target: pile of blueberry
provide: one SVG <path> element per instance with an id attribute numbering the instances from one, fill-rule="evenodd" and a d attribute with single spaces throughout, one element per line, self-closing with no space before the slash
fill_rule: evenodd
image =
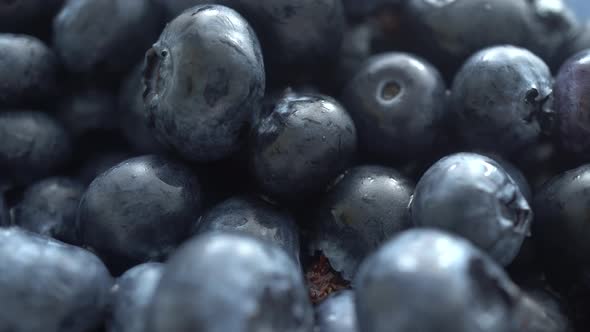
<path id="1" fill-rule="evenodd" d="M 590 28 L 588 0 L 0 0 L 0 332 L 590 332 Z"/>

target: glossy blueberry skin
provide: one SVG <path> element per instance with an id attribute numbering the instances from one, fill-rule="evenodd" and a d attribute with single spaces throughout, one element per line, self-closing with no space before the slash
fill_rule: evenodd
<path id="1" fill-rule="evenodd" d="M 297 201 L 303 199 L 308 194 L 313 194 L 323 190 L 326 184 L 351 164 L 355 156 L 357 144 L 356 130 L 353 121 L 344 108 L 332 98 L 316 94 L 288 93 L 279 100 L 273 110 L 263 115 L 254 123 L 249 147 L 251 172 L 257 183 L 265 192 L 280 199 Z"/>
<path id="2" fill-rule="evenodd" d="M 316 326 L 317 332 L 356 332 L 358 331 L 354 299 L 354 292 L 351 290 L 345 290 L 335 293 L 326 299 L 316 307 Z"/>
<path id="3" fill-rule="evenodd" d="M 70 332 L 87 331 L 97 326 L 103 318 L 108 298 L 108 293 L 112 283 L 112 279 L 103 263 L 95 255 L 78 247 L 67 245 L 58 241 L 31 233 L 16 227 L 0 229 L 0 260 L 2 264 L 0 268 L 0 304 L 3 309 L 0 313 L 0 330 L 18 332 Z"/>
<path id="4" fill-rule="evenodd" d="M 116 98 L 110 91 L 92 87 L 85 87 L 67 96 L 61 100 L 57 108 L 57 117 L 74 137 L 78 137 L 92 131 L 113 129 L 115 127 L 117 110 L 116 102 Z"/>
<path id="5" fill-rule="evenodd" d="M 414 183 L 394 169 L 378 166 L 359 166 L 348 170 L 338 177 L 325 194 L 315 214 L 314 223 L 316 228 L 311 245 L 311 249 L 321 251 L 328 259 L 333 269 L 341 273 L 342 277 L 351 281 L 363 259 L 391 236 L 412 226 L 408 208 L 414 188 Z"/>
<path id="6" fill-rule="evenodd" d="M 590 59 L 590 50 L 585 50 L 573 56 L 564 63 L 558 72 L 555 83 L 555 107 L 558 124 L 558 133 L 561 144 L 569 151 L 575 154 L 580 158 L 586 160 L 590 160 L 590 117 L 590 100 L 587 95 L 590 91 L 590 65 L 588 62 Z"/>
<path id="7" fill-rule="evenodd" d="M 73 244 L 77 244 L 78 240 L 75 233 L 76 216 L 80 200 L 86 188 L 84 184 L 71 178 L 63 177 L 51 177 L 38 182 L 32 185 L 24 192 L 22 200 L 11 210 L 14 220 L 14 224 L 35 233 L 54 238 L 67 243 Z"/>
<path id="8" fill-rule="evenodd" d="M 479 153 L 493 160 L 498 164 L 504 169 L 516 184 L 525 198 L 527 202 L 531 203 L 533 198 L 532 190 L 524 173 L 515 165 L 506 159 L 495 154 L 485 153 Z"/>
<path id="9" fill-rule="evenodd" d="M 529 230 L 533 215 L 530 207 L 518 186 L 510 176 L 498 163 L 487 157 L 472 153 L 458 153 L 443 158 L 430 167 L 417 184 L 411 204 L 412 220 L 416 226 L 440 228 L 458 234 L 469 240 L 486 252 L 499 263 L 503 265 L 509 264 L 518 253 L 525 237 L 529 235 Z"/>
<path id="10" fill-rule="evenodd" d="M 186 11 L 167 25 L 158 41 L 146 54 L 144 101 L 147 109 L 149 124 L 154 127 L 160 140 L 169 145 L 186 158 L 195 161 L 212 161 L 227 157 L 237 151 L 241 146 L 251 115 L 258 106 L 265 90 L 265 72 L 258 39 L 248 23 L 235 11 L 224 6 L 204 5 L 194 7 Z"/>
<path id="11" fill-rule="evenodd" d="M 75 73 L 107 72 L 112 73 L 118 73 L 125 70 L 139 61 L 144 53 L 157 37 L 163 25 L 160 7 L 150 0 L 68 0 L 53 21 L 53 40 L 54 46 L 63 63 L 68 70 Z"/>
<path id="12" fill-rule="evenodd" d="M 384 53 L 369 58 L 349 82 L 342 93 L 342 100 L 357 125 L 361 149 L 373 154 L 390 158 L 419 157 L 432 148 L 435 141 L 445 107 L 446 95 L 445 83 L 436 68 L 425 61 L 412 55 L 403 53 Z"/>
<path id="13" fill-rule="evenodd" d="M 83 244 L 97 252 L 114 272 L 120 272 L 135 264 L 147 261 L 164 259 L 179 244 L 189 236 L 189 231 L 200 211 L 201 201 L 200 185 L 195 175 L 183 164 L 165 157 L 149 155 L 130 159 L 115 166 L 99 176 L 89 185 L 81 200 L 77 220 L 77 230 Z"/>
<path id="14" fill-rule="evenodd" d="M 253 27 L 257 34 L 263 47 L 265 61 L 269 67 L 269 74 L 274 75 L 291 70 L 293 65 L 303 70 L 322 62 L 330 59 L 339 52 L 345 21 L 341 0 L 160 0 L 172 17 L 178 15 L 181 11 L 192 6 L 213 3 L 226 6 L 234 9 L 244 16 Z"/>
<path id="15" fill-rule="evenodd" d="M 164 265 L 160 263 L 145 263 L 136 266 L 126 272 L 118 278 L 111 292 L 111 300 L 112 312 L 108 325 L 107 332 L 146 332 L 145 322 L 148 320 L 147 314 L 147 310 L 152 300 L 153 295 L 164 271 Z"/>
<path id="16" fill-rule="evenodd" d="M 48 29 L 51 20 L 55 14 L 63 4 L 64 0 L 8 0 L 0 2 L 0 31 L 13 33 L 18 32 L 41 32 L 42 29 Z"/>
<path id="17" fill-rule="evenodd" d="M 195 234 L 202 234 L 207 232 L 216 231 L 239 232 L 248 234 L 269 242 L 284 249 L 294 260 L 299 266 L 300 262 L 300 254 L 299 231 L 294 218 L 290 213 L 278 207 L 253 196 L 237 196 L 226 200 L 216 205 L 203 215 L 199 220 Z"/>
<path id="18" fill-rule="evenodd" d="M 547 65 L 530 51 L 512 46 L 496 46 L 479 51 L 470 57 L 457 74 L 453 82 L 448 119 L 461 139 L 470 147 L 486 150 L 508 156 L 534 144 L 539 140 L 551 115 L 552 77 Z"/>
<path id="19" fill-rule="evenodd" d="M 4 181 L 8 180 L 10 185 L 24 185 L 41 178 L 52 174 L 69 160 L 71 153 L 71 140 L 65 129 L 54 119 L 45 113 L 34 111 L 28 111 L 5 112 L 0 112 L 0 162 L 0 173 L 5 176 Z"/>
<path id="20" fill-rule="evenodd" d="M 281 249 L 267 242 L 244 234 L 228 233 L 208 233 L 192 239 L 182 246 L 170 259 L 155 293 L 149 309 L 148 332 L 189 331 L 215 332 L 220 331 L 248 332 L 269 331 L 298 332 L 311 332 L 313 328 L 313 311 L 300 270 L 289 256 Z"/>
<path id="21" fill-rule="evenodd" d="M 0 84 L 0 108 L 11 107 L 18 107 L 47 106 L 43 103 L 56 94 L 58 67 L 57 59 L 52 50 L 47 47 L 43 42 L 33 36 L 0 33 L 0 76 L 3 80 Z"/>

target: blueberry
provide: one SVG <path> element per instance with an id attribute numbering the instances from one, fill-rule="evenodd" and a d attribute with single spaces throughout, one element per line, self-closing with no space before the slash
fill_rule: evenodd
<path id="1" fill-rule="evenodd" d="M 67 162 L 71 154 L 71 141 L 66 131 L 56 120 L 44 113 L 40 112 L 23 110 L 12 112 L 0 112 L 0 161 L 0 173 L 9 181 L 8 185 L 23 185 L 52 174 Z"/>
<path id="2" fill-rule="evenodd" d="M 76 178 L 83 182 L 86 185 L 90 184 L 95 178 L 116 165 L 132 157 L 127 151 L 112 150 L 107 152 L 103 152 L 99 151 L 86 157 L 83 163 L 80 167 L 77 172 Z"/>
<path id="3" fill-rule="evenodd" d="M 488 150 L 509 156 L 534 144 L 539 140 L 551 117 L 552 76 L 547 66 L 540 58 L 527 50 L 511 46 L 497 46 L 482 50 L 470 57 L 457 74 L 452 84 L 451 104 L 448 118 L 457 133 L 469 147 Z"/>
<path id="4" fill-rule="evenodd" d="M 524 239 L 529 233 L 529 229 L 532 219 L 532 211 L 518 186 L 510 176 L 498 163 L 487 157 L 472 153 L 458 153 L 443 158 L 428 169 L 418 183 L 411 204 L 412 219 L 417 226 L 435 227 L 447 230 L 463 236 L 485 251 L 498 262 L 503 265 L 509 264 L 518 253 Z"/>
<path id="5" fill-rule="evenodd" d="M 93 254 L 80 248 L 69 245 L 13 227 L 0 229 L 0 275 L 0 305 L 3 309 L 0 313 L 0 330 L 18 332 L 68 332 L 87 331 L 98 325 L 103 318 L 108 298 L 108 293 L 112 283 L 112 279 L 103 263 Z"/>
<path id="6" fill-rule="evenodd" d="M 342 274 L 343 279 L 352 280 L 362 260 L 379 246 L 387 239 L 396 233 L 412 226 L 408 208 L 415 185 L 411 181 L 393 169 L 377 166 L 360 166 L 348 170 L 337 179 L 323 198 L 316 213 L 314 220 L 315 229 L 311 246 L 312 250 L 319 250 L 328 258 L 332 267 Z"/>
<path id="7" fill-rule="evenodd" d="M 68 95 L 61 100 L 57 108 L 57 116 L 73 136 L 78 137 L 93 131 L 114 129 L 116 122 L 117 109 L 115 96 L 110 91 L 92 87 L 85 87 Z"/>
<path id="8" fill-rule="evenodd" d="M 205 5 L 191 8 L 168 24 L 157 43 L 147 52 L 144 82 L 145 86 L 144 99 L 148 112 L 148 118 L 161 140 L 171 146 L 186 158 L 198 161 L 211 161 L 227 157 L 239 149 L 251 115 L 258 106 L 265 89 L 265 73 L 258 39 L 248 23 L 234 10 L 221 6 Z"/>
<path id="9" fill-rule="evenodd" d="M 145 324 L 148 319 L 147 310 L 152 300 L 153 295 L 164 271 L 164 265 L 159 263 L 147 263 L 138 265 L 124 273 L 116 282 L 111 295 L 112 311 L 112 316 L 108 324 L 107 332 L 146 332 Z"/>
<path id="10" fill-rule="evenodd" d="M 284 249 L 294 260 L 299 266 L 300 258 L 299 231 L 294 218 L 290 213 L 260 199 L 253 196 L 237 196 L 226 200 L 218 204 L 212 208 L 200 218 L 196 234 L 200 234 L 213 231 L 226 231 L 243 232 L 270 242 Z"/>
<path id="11" fill-rule="evenodd" d="M 310 332 L 313 327 L 313 310 L 306 291 L 300 271 L 290 257 L 281 249 L 267 242 L 243 234 L 227 233 L 210 233 L 194 238 L 180 248 L 170 259 L 155 293 L 148 312 L 148 332 L 171 331 L 214 331 L 253 332 L 257 331 Z"/>
<path id="12" fill-rule="evenodd" d="M 316 326 L 319 332 L 355 332 L 359 331 L 357 325 L 354 298 L 354 292 L 350 290 L 346 290 L 335 293 L 326 299 L 316 307 Z"/>
<path id="13" fill-rule="evenodd" d="M 561 297 L 541 281 L 541 282 L 536 281 L 530 282 L 520 286 L 530 299 L 534 301 L 534 302 L 530 302 L 532 308 L 535 302 L 538 308 L 534 308 L 543 313 L 547 318 L 547 324 L 543 326 L 536 326 L 539 332 L 561 331 L 559 332 L 572 331 L 571 323 L 566 313 L 566 308 Z"/>
<path id="14" fill-rule="evenodd" d="M 0 33 L 0 76 L 2 80 L 0 87 L 0 108 L 13 107 L 23 107 L 40 106 L 56 94 L 58 67 L 57 60 L 53 52 L 40 40 L 31 36 L 7 34 Z"/>
<path id="15" fill-rule="evenodd" d="M 17 204 L 12 210 L 14 224 L 33 232 L 57 239 L 64 242 L 74 244 L 78 243 L 75 232 L 76 215 L 80 199 L 86 188 L 83 184 L 75 180 L 64 177 L 54 177 L 45 179 L 34 184 L 25 191 L 22 201 Z"/>
<path id="16" fill-rule="evenodd" d="M 555 84 L 555 106 L 558 123 L 558 131 L 561 144 L 568 150 L 585 160 L 590 160 L 590 139 L 587 138 L 590 134 L 590 101 L 586 96 L 590 90 L 590 66 L 588 62 L 590 58 L 590 50 L 585 50 L 577 54 L 564 63 L 557 76 Z"/>
<path id="17" fill-rule="evenodd" d="M 161 10 L 152 0 L 107 0 L 103 1 L 89 0 L 68 0 L 53 21 L 53 35 L 54 47 L 68 70 L 75 73 L 106 72 L 120 73 L 139 61 L 145 51 L 156 38 L 162 26 Z"/>
<path id="18" fill-rule="evenodd" d="M 114 272 L 118 272 L 131 266 L 146 261 L 163 259 L 182 241 L 188 237 L 189 231 L 200 210 L 201 200 L 200 187 L 196 177 L 184 164 L 159 156 L 142 156 L 125 161 L 110 169 L 95 179 L 85 192 L 80 203 L 77 222 L 77 229 L 84 245 L 96 251 Z"/>
<path id="19" fill-rule="evenodd" d="M 43 33 L 50 27 L 50 21 L 62 5 L 65 0 L 5 0 L 0 2 L 0 31 L 13 33 L 17 32 L 38 33 Z"/>
<path id="20" fill-rule="evenodd" d="M 250 153 L 252 174 L 260 187 L 269 194 L 277 198 L 296 201 L 304 199 L 305 195 L 318 193 L 334 177 L 349 166 L 355 156 L 357 139 L 354 123 L 344 108 L 335 100 L 326 96 L 314 94 L 287 93 L 277 103 L 274 109 L 267 114 L 262 115 L 254 125 L 251 140 Z"/>
<path id="21" fill-rule="evenodd" d="M 348 83 L 343 92 L 343 102 L 357 125 L 361 148 L 374 154 L 388 158 L 413 158 L 420 157 L 430 150 L 435 142 L 441 117 L 445 108 L 446 94 L 445 85 L 439 73 L 432 65 L 412 55 L 401 53 L 387 53 L 374 56 L 367 60 L 362 67 Z"/>
<path id="22" fill-rule="evenodd" d="M 531 188 L 525 175 L 517 166 L 500 156 L 495 154 L 485 153 L 481 153 L 485 156 L 489 157 L 501 166 L 501 168 L 505 170 L 515 183 L 519 187 L 520 191 L 528 202 L 532 202 L 533 197 Z"/>

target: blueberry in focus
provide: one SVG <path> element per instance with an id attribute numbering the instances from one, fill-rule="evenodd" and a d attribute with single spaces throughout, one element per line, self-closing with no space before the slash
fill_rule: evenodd
<path id="1" fill-rule="evenodd" d="M 57 239 L 64 242 L 77 245 L 78 241 L 75 231 L 76 218 L 79 202 L 86 188 L 85 185 L 78 181 L 67 177 L 52 177 L 40 181 L 32 185 L 24 192 L 22 200 L 11 210 L 14 220 L 14 224 L 32 232 Z"/>
<path id="2" fill-rule="evenodd" d="M 240 149 L 251 116 L 258 107 L 265 90 L 265 71 L 258 39 L 246 20 L 235 11 L 227 7 L 212 5 L 195 6 L 186 11 L 167 25 L 156 44 L 146 54 L 144 81 L 145 86 L 144 99 L 148 114 L 148 122 L 152 125 L 160 140 L 173 148 L 185 158 L 196 161 L 212 161 L 228 157 Z"/>
<path id="3" fill-rule="evenodd" d="M 499 156 L 499 155 L 487 153 L 480 153 L 483 155 L 488 157 L 493 160 L 500 165 L 502 169 L 504 169 L 516 184 L 519 187 L 520 191 L 528 202 L 532 202 L 533 195 L 532 190 L 525 175 L 516 165 L 502 157 Z"/>
<path id="4" fill-rule="evenodd" d="M 412 226 L 412 222 L 409 214 L 408 207 L 414 188 L 413 182 L 393 169 L 379 166 L 360 166 L 348 170 L 336 179 L 320 202 L 313 221 L 315 229 L 312 236 L 311 249 L 315 251 L 320 251 L 329 261 L 333 269 L 341 274 L 344 279 L 351 281 L 363 259 L 391 236 Z"/>
<path id="5" fill-rule="evenodd" d="M 145 322 L 148 320 L 147 313 L 147 309 L 151 302 L 154 293 L 164 271 L 164 265 L 160 263 L 145 263 L 136 266 L 126 272 L 117 279 L 111 293 L 111 307 L 112 313 L 108 323 L 107 332 L 146 332 Z"/>
<path id="6" fill-rule="evenodd" d="M 110 151 L 98 151 L 87 156 L 79 167 L 76 173 L 76 178 L 86 185 L 88 185 L 97 177 L 101 174 L 120 163 L 135 156 L 126 151 L 112 150 Z"/>
<path id="7" fill-rule="evenodd" d="M 204 214 L 199 220 L 195 234 L 201 234 L 214 231 L 237 232 L 245 233 L 269 242 L 280 247 L 293 258 L 298 265 L 300 264 L 300 254 L 299 231 L 294 218 L 290 213 L 274 205 L 254 196 L 236 196 L 228 199 L 216 205 Z"/>
<path id="8" fill-rule="evenodd" d="M 358 129 L 360 148 L 372 154 L 390 159 L 421 158 L 430 150 L 435 143 L 446 103 L 446 91 L 445 84 L 437 69 L 423 60 L 412 55 L 401 53 L 386 53 L 373 56 L 366 61 L 344 88 L 342 101 L 353 118 Z"/>
<path id="9" fill-rule="evenodd" d="M 181 163 L 161 156 L 140 156 L 120 163 L 99 176 L 89 185 L 80 202 L 77 223 L 77 230 L 83 244 L 99 254 L 112 271 L 121 272 L 133 265 L 144 262 L 163 259 L 178 245 L 189 236 L 189 232 L 199 213 L 202 199 L 198 180 L 191 170 Z"/>
<path id="10" fill-rule="evenodd" d="M 357 145 L 356 129 L 353 121 L 344 108 L 335 100 L 326 96 L 315 94 L 286 93 L 277 103 L 273 110 L 263 115 L 254 123 L 249 148 L 252 175 L 260 187 L 271 196 L 290 201 L 301 201 L 309 194 L 319 193 L 337 175 L 351 164 L 355 156 Z"/>
<path id="11" fill-rule="evenodd" d="M 119 73 L 124 71 L 139 61 L 144 53 L 157 37 L 163 25 L 160 7 L 150 0 L 67 0 L 53 22 L 53 41 L 55 49 L 68 71 L 81 74 L 96 72 Z"/>
<path id="12" fill-rule="evenodd" d="M 112 283 L 112 279 L 103 263 L 93 254 L 83 249 L 28 232 L 17 227 L 0 229 L 0 276 L 0 305 L 3 309 L 0 313 L 0 330 L 16 332 L 70 332 L 87 331 L 98 326 L 104 316 L 108 298 L 108 293 Z"/>
<path id="13" fill-rule="evenodd" d="M 316 327 L 319 332 L 355 332 L 359 331 L 357 325 L 354 297 L 354 292 L 351 290 L 346 290 L 335 293 L 326 299 L 316 307 Z"/>
<path id="14" fill-rule="evenodd" d="M 508 157 L 536 143 L 549 128 L 552 115 L 552 77 L 548 67 L 542 60 L 528 50 L 512 46 L 496 46 L 479 51 L 469 58 L 457 74 L 453 82 L 448 120 L 460 138 L 470 147 L 495 152 Z"/>
<path id="15" fill-rule="evenodd" d="M 114 129 L 116 122 L 117 109 L 115 96 L 108 90 L 91 87 L 84 87 L 68 95 L 58 103 L 56 116 L 74 137 L 79 137 L 93 131 Z"/>
<path id="16" fill-rule="evenodd" d="M 3 181 L 8 181 L 8 185 L 24 185 L 52 174 L 67 163 L 71 156 L 72 144 L 69 135 L 59 122 L 43 112 L 23 110 L 18 111 L 0 112 L 0 161 L 0 172 L 4 177 Z"/>
<path id="17" fill-rule="evenodd" d="M 18 107 L 47 106 L 43 104 L 56 94 L 57 88 L 58 63 L 55 54 L 40 40 L 31 36 L 0 33 L 0 76 L 3 80 L 0 84 L 0 108 L 11 107 Z"/>
<path id="18" fill-rule="evenodd" d="M 223 331 L 246 332 L 268 331 L 299 332 L 311 332 L 313 328 L 313 309 L 309 300 L 300 270 L 289 255 L 280 248 L 269 243 L 247 235 L 232 233 L 207 233 L 188 241 L 169 259 L 148 311 L 147 331 L 152 332 L 185 331 L 199 331 L 208 332 Z"/>
<path id="19" fill-rule="evenodd" d="M 472 153 L 458 153 L 443 158 L 430 167 L 417 184 L 411 204 L 411 217 L 416 226 L 440 228 L 464 237 L 480 248 L 502 265 L 508 265 L 518 253 L 525 237 L 529 235 L 529 230 L 533 215 L 530 207 L 518 186 L 511 177 L 498 163 L 487 157 Z"/>

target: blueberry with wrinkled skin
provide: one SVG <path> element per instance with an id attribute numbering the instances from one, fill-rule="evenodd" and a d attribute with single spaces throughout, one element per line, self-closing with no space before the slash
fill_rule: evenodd
<path id="1" fill-rule="evenodd" d="M 200 218 L 197 227 L 195 234 L 201 234 L 213 231 L 227 231 L 242 232 L 272 243 L 280 247 L 293 258 L 298 265 L 300 265 L 300 254 L 299 231 L 294 218 L 290 213 L 260 199 L 253 196 L 237 196 L 226 200 L 218 204 L 212 208 Z"/>
<path id="2" fill-rule="evenodd" d="M 3 179 L 9 181 L 8 185 L 23 185 L 52 174 L 59 168 L 67 163 L 71 155 L 71 140 L 65 129 L 53 118 L 42 112 L 21 110 L 13 112 L 0 112 L 0 119 L 0 166 L 0 173 L 7 177 Z"/>
<path id="3" fill-rule="evenodd" d="M 78 243 L 75 232 L 76 216 L 79 203 L 82 196 L 86 188 L 81 182 L 65 177 L 54 177 L 45 179 L 34 184 L 26 190 L 21 201 L 11 209 L 14 221 L 14 224 L 35 233 L 54 238 L 67 243 L 74 244 Z"/>
<path id="4" fill-rule="evenodd" d="M 13 33 L 32 32 L 43 32 L 40 30 L 48 29 L 50 25 L 51 20 L 63 4 L 64 0 L 7 0 L 0 2 L 0 31 Z"/>
<path id="5" fill-rule="evenodd" d="M 341 273 L 342 277 L 351 281 L 363 259 L 391 236 L 412 226 L 408 208 L 414 188 L 413 182 L 393 169 L 379 166 L 360 166 L 348 170 L 336 179 L 323 198 L 315 214 L 314 223 L 316 228 L 311 245 L 311 249 L 321 251 L 328 259 L 333 269 Z"/>
<path id="6" fill-rule="evenodd" d="M 461 139 L 471 147 L 487 150 L 509 156 L 539 142 L 551 116 L 552 77 L 548 67 L 542 60 L 528 50 L 511 46 L 496 46 L 479 51 L 470 57 L 457 74 L 453 82 L 448 119 Z"/>
<path id="7" fill-rule="evenodd" d="M 573 56 L 564 63 L 557 74 L 555 85 L 555 107 L 558 125 L 558 137 L 563 147 L 585 160 L 590 160 L 590 113 L 590 101 L 587 96 L 590 91 L 590 50 L 585 50 Z"/>
<path id="8" fill-rule="evenodd" d="M 540 331 L 533 329 L 546 321 L 546 317 L 536 309 L 535 303 L 518 289 L 501 268 L 487 256 L 463 238 L 436 230 L 428 229 L 416 229 L 404 232 L 392 239 L 365 260 L 355 281 L 355 297 L 357 317 L 360 331 L 375 332 L 389 331 L 404 332 L 408 331 L 441 332 L 475 332 Z"/>
<path id="9" fill-rule="evenodd" d="M 52 50 L 47 47 L 43 42 L 33 36 L 0 33 L 0 75 L 2 79 L 0 83 L 0 107 L 20 107 L 43 106 L 46 101 L 56 94 L 58 67 L 57 59 Z"/>
<path id="10" fill-rule="evenodd" d="M 109 91 L 91 87 L 85 87 L 68 95 L 60 101 L 57 107 L 57 117 L 74 137 L 78 137 L 92 131 L 114 129 L 116 121 L 115 120 L 117 109 L 115 96 Z"/>
<path id="11" fill-rule="evenodd" d="M 344 108 L 332 98 L 316 94 L 287 93 L 283 98 L 279 99 L 274 109 L 267 114 L 263 114 L 253 126 L 250 143 L 250 166 L 252 174 L 257 183 L 265 192 L 280 199 L 297 201 L 304 199 L 305 195 L 319 193 L 326 184 L 352 163 L 356 153 L 357 143 L 356 130 L 353 121 Z"/>
<path id="12" fill-rule="evenodd" d="M 71 72 L 80 73 L 100 72 L 104 71 L 118 73 L 125 70 L 139 61 L 146 50 L 157 37 L 163 25 L 160 7 L 150 0 L 67 0 L 53 22 L 53 39 L 54 47 L 66 68 Z"/>
<path id="13" fill-rule="evenodd" d="M 430 167 L 417 184 L 410 208 L 412 219 L 416 226 L 440 228 L 460 235 L 471 241 L 502 265 L 508 265 L 518 253 L 525 237 L 529 235 L 529 230 L 533 215 L 530 207 L 518 186 L 506 171 L 495 161 L 485 156 L 472 153 L 458 153 L 443 158 Z"/>
<path id="14" fill-rule="evenodd" d="M 316 307 L 316 326 L 317 332 L 355 332 L 359 331 L 357 325 L 354 297 L 354 292 L 351 290 L 344 290 L 335 293 L 326 299 Z"/>
<path id="15" fill-rule="evenodd" d="M 145 332 L 145 324 L 147 320 L 147 309 L 151 302 L 154 293 L 164 271 L 164 265 L 160 263 L 145 263 L 134 267 L 126 272 L 120 277 L 116 281 L 111 294 L 112 314 L 108 323 L 107 332 Z"/>
<path id="16" fill-rule="evenodd" d="M 161 141 L 171 146 L 186 158 L 195 161 L 212 161 L 227 157 L 239 150 L 251 116 L 258 106 L 265 90 L 265 72 L 258 39 L 248 23 L 235 11 L 226 7 L 213 5 L 203 5 L 189 9 L 168 24 L 157 43 L 146 53 L 146 65 L 144 75 L 145 92 L 144 99 L 148 114 L 148 120 L 153 126 Z"/>
<path id="17" fill-rule="evenodd" d="M 90 185 L 81 199 L 77 221 L 77 230 L 83 244 L 97 252 L 114 272 L 119 272 L 133 265 L 147 261 L 164 259 L 179 244 L 189 236 L 189 232 L 200 211 L 201 199 L 200 186 L 196 176 L 182 163 L 160 156 L 150 156 L 132 158 L 117 165 L 95 179 Z"/>
<path id="18" fill-rule="evenodd" d="M 140 153 L 157 153 L 161 152 L 165 149 L 158 141 L 155 136 L 153 131 L 148 127 L 143 99 L 143 87 L 142 77 L 143 63 L 134 68 L 128 75 L 123 82 L 120 89 L 118 103 L 118 113 L 119 125 L 122 133 L 133 148 Z"/>
<path id="19" fill-rule="evenodd" d="M 354 120 L 358 130 L 361 148 L 374 154 L 391 158 L 417 158 L 430 150 L 435 142 L 445 106 L 446 94 L 445 84 L 438 70 L 425 61 L 412 55 L 401 53 L 384 53 L 369 58 L 347 84 L 342 94 L 342 101 Z"/>
<path id="20" fill-rule="evenodd" d="M 17 227 L 0 229 L 0 297 L 0 330 L 16 332 L 70 332 L 87 331 L 97 326 L 103 318 L 108 299 L 109 290 L 112 285 L 112 279 L 103 263 L 93 254 L 83 249 L 25 231 Z"/>
<path id="21" fill-rule="evenodd" d="M 148 311 L 147 332 L 190 331 L 215 332 L 220 331 L 247 332 L 270 331 L 295 332 L 311 332 L 313 328 L 313 311 L 300 270 L 289 256 L 278 247 L 249 235 L 233 233 L 214 233 L 198 236 L 184 244 L 169 260 Z"/>

